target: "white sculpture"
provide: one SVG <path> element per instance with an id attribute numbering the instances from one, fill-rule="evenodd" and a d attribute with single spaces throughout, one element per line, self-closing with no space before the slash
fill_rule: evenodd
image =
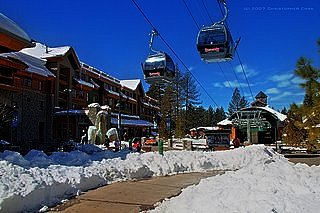
<path id="1" fill-rule="evenodd" d="M 93 103 L 89 105 L 88 104 L 89 109 L 88 114 L 87 114 L 89 118 L 94 125 L 95 126 L 89 126 L 88 131 L 88 143 L 93 144 L 104 144 L 105 142 L 105 138 L 107 130 L 107 121 L 110 114 L 110 110 L 111 110 L 109 106 L 101 106 L 97 103 Z"/>

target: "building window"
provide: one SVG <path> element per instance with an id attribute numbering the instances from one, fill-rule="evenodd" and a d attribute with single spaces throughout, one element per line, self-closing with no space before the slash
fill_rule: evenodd
<path id="1" fill-rule="evenodd" d="M 92 101 L 95 102 L 93 103 L 98 102 L 98 97 L 94 95 L 92 98 Z"/>
<path id="2" fill-rule="evenodd" d="M 32 85 L 32 80 L 29 78 L 25 78 L 24 81 L 24 86 L 27 87 L 31 87 Z"/>
<path id="3" fill-rule="evenodd" d="M 39 91 L 42 91 L 43 89 L 43 82 L 39 81 L 38 86 Z"/>
<path id="4" fill-rule="evenodd" d="M 77 94 L 77 91 L 74 89 L 72 89 L 72 93 L 71 93 L 73 98 L 76 98 Z"/>
<path id="5" fill-rule="evenodd" d="M 107 91 L 109 89 L 109 85 L 106 83 L 104 83 L 104 87 Z"/>
<path id="6" fill-rule="evenodd" d="M 44 108 L 44 101 L 40 101 L 39 109 L 42 111 Z"/>
<path id="7" fill-rule="evenodd" d="M 83 90 L 80 90 L 79 93 L 79 98 L 84 98 L 84 94 L 85 95 Z"/>
<path id="8" fill-rule="evenodd" d="M 77 79 L 79 79 L 79 74 L 80 76 L 79 72 L 75 71 L 77 72 L 74 72 L 74 77 Z"/>

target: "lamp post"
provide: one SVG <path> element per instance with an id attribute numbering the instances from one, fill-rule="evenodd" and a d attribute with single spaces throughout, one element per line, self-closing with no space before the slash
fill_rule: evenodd
<path id="1" fill-rule="evenodd" d="M 67 96 L 67 107 L 66 105 L 67 109 L 67 142 L 68 142 L 70 138 L 69 137 L 69 130 L 70 132 L 69 127 L 69 107 L 70 97 L 69 97 L 72 90 L 68 88 L 63 90 L 66 94 Z"/>
<path id="2" fill-rule="evenodd" d="M 119 92 L 119 99 L 116 105 L 116 106 L 118 110 L 118 129 L 119 133 L 120 149 L 121 147 L 122 131 L 121 118 L 122 101 L 122 91 L 123 89 L 122 86 Z"/>
<path id="3" fill-rule="evenodd" d="M 121 106 L 122 104 L 120 99 L 117 104 L 116 105 L 116 106 L 118 110 L 118 123 L 119 137 L 120 142 L 121 140 L 122 131 L 121 128 Z"/>

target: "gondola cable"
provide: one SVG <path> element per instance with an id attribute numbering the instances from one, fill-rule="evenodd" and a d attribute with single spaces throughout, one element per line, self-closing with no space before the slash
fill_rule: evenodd
<path id="1" fill-rule="evenodd" d="M 199 31 L 200 29 L 200 28 L 193 15 L 191 12 L 191 11 L 185 1 L 186 0 L 182 0 L 189 13 L 192 18 L 193 22 L 194 22 L 198 29 Z"/>
<path id="2" fill-rule="evenodd" d="M 191 75 L 196 81 L 206 94 L 210 99 L 216 106 L 218 109 L 219 107 L 219 106 L 210 95 L 203 86 L 193 74 L 190 70 L 186 65 L 176 53 L 166 41 L 159 32 L 157 29 L 158 34 L 158 35 L 165 44 L 172 52 L 181 63 L 184 67 Z M 136 0 L 131 0 L 143 16 L 153 29 L 156 29 L 156 28 L 145 14 L 140 7 L 135 1 Z"/>
<path id="3" fill-rule="evenodd" d="M 242 90 L 242 86 L 240 82 L 237 74 L 232 63 L 230 62 L 227 63 L 229 64 L 234 75 L 238 84 L 238 89 L 239 87 L 240 94 L 244 96 L 244 92 Z"/>
<path id="4" fill-rule="evenodd" d="M 213 21 L 210 15 L 206 5 L 205 4 L 203 0 L 201 0 L 202 4 L 203 5 L 207 15 L 209 18 L 211 22 L 212 24 L 213 22 Z"/>
<path id="5" fill-rule="evenodd" d="M 221 63 L 217 63 L 220 70 L 226 80 L 228 84 L 230 89 L 232 90 L 232 87 L 230 82 L 227 78 L 223 70 L 222 69 L 221 65 L 219 64 Z"/>
<path id="6" fill-rule="evenodd" d="M 230 81 L 228 80 L 226 76 L 224 71 L 221 66 L 220 63 L 217 63 L 219 67 L 219 68 L 227 82 L 230 88 L 232 88 Z M 232 69 L 238 83 L 240 92 L 242 91 L 240 87 L 239 79 L 238 78 L 233 68 Z M 213 22 L 209 14 L 206 6 L 205 5 L 203 0 L 201 0 L 203 5 L 205 8 L 207 12 L 208 17 L 210 18 L 211 22 Z M 186 4 L 187 10 L 188 10 L 190 15 L 192 16 L 193 20 L 195 20 L 193 15 L 192 14 L 192 13 L 187 6 Z M 226 17 L 225 15 L 225 17 L 220 21 L 225 21 Z M 197 25 L 198 27 L 198 24 Z"/>
<path id="7" fill-rule="evenodd" d="M 149 46 L 150 52 L 147 58 L 142 64 L 142 68 L 146 82 L 150 84 L 156 83 L 171 82 L 175 76 L 176 69 L 173 61 L 170 56 L 166 53 L 161 51 L 157 51 L 153 49 L 153 44 L 155 36 L 159 34 L 156 29 L 152 29 L 152 32 L 148 35 L 150 35 L 150 39 Z"/>
<path id="8" fill-rule="evenodd" d="M 250 92 L 253 102 L 255 99 L 252 92 L 251 87 L 246 74 L 245 71 L 244 67 L 240 58 L 238 51 L 236 49 L 236 52 L 239 62 L 241 66 L 242 71 L 245 78 L 250 91 Z"/>
<path id="9" fill-rule="evenodd" d="M 234 49 L 234 44 L 231 33 L 228 28 L 224 23 L 228 16 L 228 9 L 225 0 L 219 0 L 219 3 L 223 4 L 225 11 L 222 19 L 218 21 L 213 23 L 209 26 L 205 26 L 200 29 L 197 38 L 197 42 L 196 46 L 202 60 L 208 63 L 217 62 L 229 61 L 233 59 Z"/>
<path id="10" fill-rule="evenodd" d="M 246 74 L 244 68 L 244 67 L 240 58 L 239 54 L 237 50 L 237 48 L 235 48 L 235 51 L 237 55 L 242 71 L 244 76 L 246 80 L 246 82 L 249 88 L 252 99 L 253 100 L 255 100 L 252 92 L 251 87 Z M 220 3 L 219 5 L 219 1 L 221 1 L 221 0 L 217 0 L 220 10 L 220 11 L 223 15 L 223 13 Z M 236 45 L 236 47 L 238 46 L 240 39 L 239 39 Z M 226 21 L 226 25 L 228 28 L 228 25 Z M 226 0 L 223 0 L 224 1 Z"/>

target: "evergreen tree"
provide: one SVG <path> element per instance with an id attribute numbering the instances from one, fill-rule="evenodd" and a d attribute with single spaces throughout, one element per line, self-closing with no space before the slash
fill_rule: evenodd
<path id="1" fill-rule="evenodd" d="M 215 116 L 214 112 L 215 113 L 211 105 L 210 105 L 207 111 L 207 126 L 214 126 L 216 124 L 214 120 Z"/>
<path id="2" fill-rule="evenodd" d="M 320 76 L 320 70 L 315 68 L 311 65 L 311 60 L 306 59 L 305 57 L 301 57 L 298 61 L 296 65 L 296 67 L 295 74 L 305 81 L 305 82 L 300 84 L 301 87 L 305 89 L 305 92 L 304 105 L 311 106 L 312 106 L 320 91 L 320 84 L 318 80 Z"/>
<path id="3" fill-rule="evenodd" d="M 246 96 L 242 96 L 240 100 L 239 106 L 241 108 L 239 109 L 246 108 L 249 106 L 248 100 L 244 97 Z"/>
<path id="4" fill-rule="evenodd" d="M 175 133 L 176 137 L 183 137 L 185 134 L 184 130 L 185 128 L 185 119 L 183 111 L 184 100 L 182 96 L 182 88 L 183 76 L 180 71 L 178 66 L 176 64 L 176 74 L 172 84 L 173 88 L 172 107 L 173 112 L 172 113 L 172 117 L 174 121 L 175 127 Z"/>
<path id="5" fill-rule="evenodd" d="M 215 112 L 215 121 L 216 121 L 214 125 L 215 125 L 219 122 L 225 119 L 227 118 L 225 117 L 227 117 L 225 112 L 223 108 L 224 107 L 219 107 L 221 108 L 217 108 Z"/>
<path id="6" fill-rule="evenodd" d="M 164 93 L 166 86 L 166 84 L 156 83 L 152 83 L 154 84 L 151 84 L 147 92 L 146 91 L 146 95 L 150 97 L 160 101 L 160 100 Z"/>
<path id="7" fill-rule="evenodd" d="M 169 138 L 170 132 L 170 130 L 167 125 L 167 119 L 170 118 L 171 120 L 171 114 L 172 110 L 171 105 L 171 101 L 173 90 L 172 92 L 172 87 L 168 86 L 165 90 L 165 92 L 162 98 L 161 99 L 161 106 L 160 111 L 162 116 L 161 119 L 159 129 L 159 134 L 161 138 Z M 172 123 L 171 124 L 172 126 Z"/>
<path id="8" fill-rule="evenodd" d="M 206 111 L 204 107 L 202 106 L 198 106 L 200 107 L 195 107 L 195 110 L 193 116 L 192 114 L 193 122 L 193 127 L 207 126 L 207 122 Z"/>
<path id="9" fill-rule="evenodd" d="M 319 80 L 320 76 L 320 70 L 312 66 L 311 61 L 305 58 L 306 57 L 301 57 L 298 61 L 296 65 L 295 74 L 299 77 L 304 80 L 304 83 L 301 83 L 300 86 L 305 89 L 305 95 L 304 102 L 301 107 L 297 107 L 296 105 L 292 105 L 289 110 L 288 115 L 287 124 L 284 130 L 285 135 L 284 140 L 287 143 L 302 143 L 301 141 L 306 144 L 307 149 L 312 152 L 319 149 L 320 134 L 320 130 L 319 126 L 320 122 L 320 99 L 319 95 L 320 89 L 320 84 Z M 320 41 L 318 41 L 319 46 L 320 48 Z"/>
<path id="10" fill-rule="evenodd" d="M 238 88 L 235 88 L 235 89 L 232 96 L 230 103 L 229 101 L 228 111 L 228 115 L 230 116 L 241 108 L 240 104 L 241 98 L 240 92 Z"/>
<path id="11" fill-rule="evenodd" d="M 186 107 L 189 103 L 190 104 L 193 106 L 195 106 L 201 104 L 201 101 L 199 100 L 200 96 L 200 94 L 197 88 L 196 82 L 194 80 L 189 72 L 187 72 L 183 77 L 181 81 L 181 89 L 182 89 L 181 93 L 182 97 L 185 101 L 185 105 Z"/>
<path id="12" fill-rule="evenodd" d="M 279 112 L 285 115 L 289 114 L 288 113 L 288 109 L 287 111 L 286 107 L 285 107 Z"/>
<path id="13" fill-rule="evenodd" d="M 292 104 L 289 109 L 288 112 L 287 118 L 283 132 L 284 132 L 284 136 L 283 139 L 284 143 L 293 146 L 301 146 L 305 140 L 306 138 L 306 131 L 302 122 L 302 111 L 296 104 Z"/>
<path id="14" fill-rule="evenodd" d="M 186 127 L 185 131 L 188 132 L 190 128 L 193 128 L 192 125 L 193 122 L 191 117 L 192 113 L 189 111 L 194 109 L 193 108 L 193 107 L 200 104 L 201 102 L 199 101 L 200 95 L 199 91 L 197 89 L 196 83 L 189 72 L 187 72 L 183 77 L 181 83 L 181 87 L 182 91 L 181 92 L 181 96 L 184 101 L 185 111 L 185 127 Z"/>

